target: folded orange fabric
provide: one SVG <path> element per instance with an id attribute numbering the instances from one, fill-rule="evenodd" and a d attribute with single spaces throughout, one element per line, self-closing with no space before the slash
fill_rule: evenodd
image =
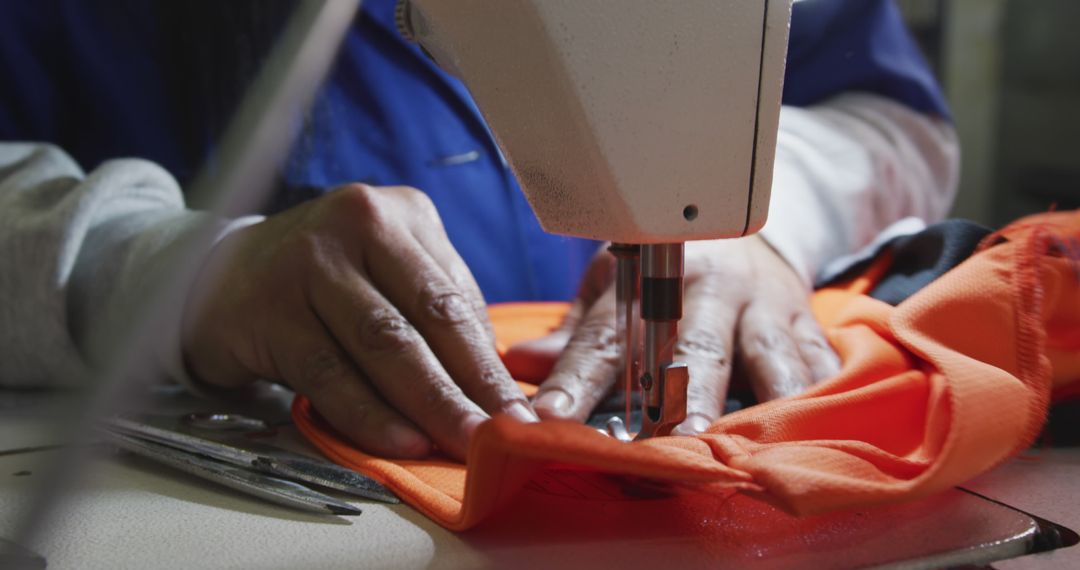
<path id="1" fill-rule="evenodd" d="M 457 531 L 471 527 L 508 502 L 537 469 L 593 470 L 692 485 L 704 492 L 729 493 L 734 490 L 750 493 L 797 515 L 913 499 L 959 484 L 1012 456 L 1030 444 L 1044 422 L 1051 395 L 1073 393 L 1080 380 L 1080 279 L 1074 254 L 1080 247 L 1080 212 L 1066 212 L 1028 217 L 991 236 L 981 251 L 895 308 L 866 296 L 884 262 L 849 283 L 815 292 L 811 304 L 844 365 L 840 373 L 800 396 L 751 407 L 721 418 L 699 437 L 668 437 L 623 444 L 585 426 L 564 421 L 524 425 L 500 416 L 480 426 L 469 451 L 467 466 L 445 460 L 389 461 L 361 453 L 321 420 L 304 397 L 297 397 L 292 414 L 301 432 L 331 459 L 382 480 L 404 500 L 440 524 Z M 566 306 L 518 304 L 490 308 L 501 346 L 543 335 L 556 326 Z"/>

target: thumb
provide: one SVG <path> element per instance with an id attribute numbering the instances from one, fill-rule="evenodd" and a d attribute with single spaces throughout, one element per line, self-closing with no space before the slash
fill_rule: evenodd
<path id="1" fill-rule="evenodd" d="M 504 358 L 509 366 L 514 369 L 518 380 L 527 381 L 540 381 L 545 379 L 564 350 L 583 317 L 602 295 L 610 288 L 615 272 L 615 259 L 604 246 L 595 255 L 584 273 L 575 298 L 559 326 L 543 337 L 520 342 L 508 348 Z M 528 371 L 528 378 L 522 377 L 523 371 Z"/>
<path id="2" fill-rule="evenodd" d="M 508 347 L 502 358 L 504 363 L 517 381 L 540 382 L 547 378 L 559 357 L 567 345 L 584 313 L 584 304 L 579 298 L 575 300 L 559 326 L 546 335 L 538 338 L 522 341 Z"/>
<path id="3" fill-rule="evenodd" d="M 553 335 L 563 339 L 563 346 L 577 327 L 582 318 L 611 286 L 614 280 L 616 268 L 616 260 L 606 247 L 602 247 L 594 256 L 582 277 L 574 300 L 570 309 Z"/>

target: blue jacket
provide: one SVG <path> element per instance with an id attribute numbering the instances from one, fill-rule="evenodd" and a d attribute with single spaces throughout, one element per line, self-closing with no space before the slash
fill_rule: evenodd
<path id="1" fill-rule="evenodd" d="M 544 234 L 464 87 L 397 34 L 393 19 L 393 0 L 366 0 L 328 81 L 317 94 L 308 131 L 294 147 L 282 173 L 289 186 L 327 188 L 355 180 L 378 185 L 410 185 L 424 190 L 436 204 L 452 241 L 472 269 L 488 301 L 566 299 L 573 295 L 580 275 L 596 249 L 596 242 Z M 90 2 L 83 0 L 4 0 L 0 23 L 0 140 L 50 141 L 62 147 L 88 169 L 109 158 L 127 156 L 144 157 L 164 165 L 184 183 L 198 165 L 185 162 L 168 117 L 167 95 L 155 49 L 152 3 Z M 803 107 L 844 91 L 868 91 L 891 97 L 927 114 L 948 115 L 943 96 L 890 0 L 807 0 L 795 3 L 783 103 Z"/>

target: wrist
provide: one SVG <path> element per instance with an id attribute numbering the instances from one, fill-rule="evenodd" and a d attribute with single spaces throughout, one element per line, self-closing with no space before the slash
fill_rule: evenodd
<path id="1" fill-rule="evenodd" d="M 200 374 L 201 353 L 221 343 L 209 335 L 210 327 L 201 326 L 206 320 L 203 312 L 211 294 L 221 286 L 222 272 L 228 265 L 223 260 L 230 258 L 234 249 L 231 242 L 241 231 L 263 221 L 266 217 L 253 215 L 232 220 L 220 227 L 211 247 L 207 252 L 197 276 L 193 282 L 181 311 L 172 358 L 171 377 L 197 395 L 208 396 L 222 396 L 249 382 L 245 381 L 227 386 L 211 381 L 210 377 Z"/>

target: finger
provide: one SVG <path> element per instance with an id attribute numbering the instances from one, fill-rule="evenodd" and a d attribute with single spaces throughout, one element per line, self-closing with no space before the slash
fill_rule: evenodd
<path id="1" fill-rule="evenodd" d="M 749 377 L 753 389 L 759 401 L 768 401 L 801 393 L 812 384 L 812 376 L 792 336 L 789 313 L 781 311 L 771 304 L 758 302 L 748 306 L 740 319 L 737 336 L 739 357 Z"/>
<path id="2" fill-rule="evenodd" d="M 289 347 L 289 357 L 283 357 L 279 366 L 284 381 L 309 398 L 314 406 L 332 426 L 366 451 L 383 457 L 419 459 L 431 454 L 432 443 L 417 427 L 388 406 L 374 391 L 368 382 L 337 343 L 331 338 L 321 323 L 315 322 L 309 327 L 295 327 L 281 345 Z"/>
<path id="3" fill-rule="evenodd" d="M 840 362 L 836 353 L 828 342 L 816 319 L 810 314 L 802 311 L 794 320 L 792 324 L 793 336 L 803 360 L 809 369 L 812 382 L 816 383 L 836 375 L 840 369 Z"/>
<path id="4" fill-rule="evenodd" d="M 610 288 L 594 304 L 575 331 L 555 366 L 551 376 L 541 385 L 533 406 L 541 417 L 571 419 L 583 421 L 613 385 L 621 358 L 615 330 L 615 297 L 614 288 Z"/>
<path id="5" fill-rule="evenodd" d="M 451 242 L 439 217 L 435 213 L 434 219 L 427 223 L 414 225 L 412 232 L 417 241 L 429 252 L 432 259 L 441 267 L 448 278 L 461 292 L 472 309 L 477 319 L 484 327 L 490 343 L 495 344 L 495 333 L 487 312 L 487 304 L 472 272 Z"/>
<path id="6" fill-rule="evenodd" d="M 723 413 L 732 371 L 732 348 L 734 341 L 734 330 L 740 308 L 736 299 L 729 294 L 731 290 L 717 279 L 709 278 L 688 283 L 686 287 L 684 318 L 680 324 L 680 336 L 675 348 L 675 359 L 688 364 L 690 379 L 687 395 L 687 419 L 673 430 L 676 435 L 694 435 L 703 431 Z"/>
<path id="7" fill-rule="evenodd" d="M 580 281 L 576 296 L 576 300 L 580 301 L 583 308 L 582 315 L 610 289 L 614 281 L 617 264 L 616 258 L 606 246 L 599 249 L 593 257 Z"/>
<path id="8" fill-rule="evenodd" d="M 578 289 L 569 309 L 560 324 L 552 335 L 561 335 L 564 347 L 581 321 L 592 307 L 612 286 L 615 273 L 616 259 L 604 246 L 594 255 L 580 281 Z"/>
<path id="9" fill-rule="evenodd" d="M 359 274 L 343 270 L 310 293 L 309 301 L 330 331 L 386 401 L 416 424 L 446 453 L 459 459 L 465 458 L 469 438 L 477 426 L 488 418 L 482 409 L 469 399 L 451 379 L 419 333 L 393 305 Z"/>
<path id="10" fill-rule="evenodd" d="M 539 362 L 555 362 L 566 348 L 585 312 L 584 303 L 579 299 L 575 299 L 559 325 L 547 335 L 538 338 L 521 341 L 508 348 L 508 356 L 513 354 L 514 358 L 531 360 Z M 543 377 L 550 376 L 550 372 Z M 518 380 L 525 380 L 523 377 Z"/>
<path id="11" fill-rule="evenodd" d="M 373 254 L 366 261 L 372 280 L 382 293 L 420 333 L 441 366 L 468 397 L 488 413 L 506 413 L 522 421 L 539 421 L 526 397 L 505 368 L 483 325 L 461 291 L 445 274 L 423 247 L 406 233 L 375 245 Z"/>
<path id="12" fill-rule="evenodd" d="M 581 303 L 576 301 L 559 326 L 546 335 L 536 338 L 520 341 L 508 347 L 504 356 L 504 363 L 513 370 L 514 377 L 519 381 L 537 383 L 550 377 L 555 364 L 565 349 L 573 333 L 573 327 L 581 318 L 573 315 L 581 310 Z"/>
<path id="13" fill-rule="evenodd" d="M 251 383 L 259 379 L 259 375 L 255 374 L 238 359 L 235 352 L 219 346 L 212 346 L 208 339 L 199 338 L 192 334 L 192 339 L 186 342 L 187 352 L 197 352 L 201 358 L 197 361 L 184 354 L 184 364 L 191 377 L 199 382 L 206 382 L 224 388 L 237 388 Z"/>
<path id="14" fill-rule="evenodd" d="M 604 248 L 595 255 L 581 281 L 577 294 L 557 328 L 547 335 L 539 338 L 523 341 L 513 346 L 511 350 L 521 357 L 543 361 L 555 359 L 564 351 L 575 330 L 588 310 L 603 293 L 606 288 L 610 288 L 614 274 L 614 257 Z"/>

